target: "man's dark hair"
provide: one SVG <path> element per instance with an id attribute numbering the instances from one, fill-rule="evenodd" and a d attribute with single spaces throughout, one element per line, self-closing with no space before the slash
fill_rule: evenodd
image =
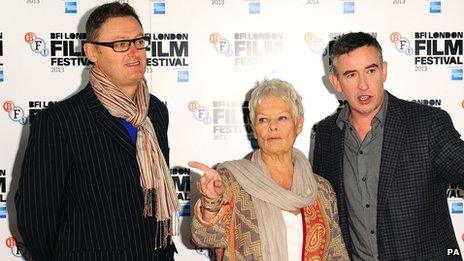
<path id="1" fill-rule="evenodd" d="M 98 36 L 100 28 L 101 28 L 102 24 L 106 22 L 109 18 L 118 17 L 132 16 L 137 20 L 142 28 L 142 25 L 138 16 L 133 7 L 126 3 L 122 4 L 118 2 L 110 2 L 112 3 L 107 3 L 100 6 L 93 11 L 90 15 L 86 23 L 86 32 L 87 42 L 95 41 Z"/>
<path id="2" fill-rule="evenodd" d="M 353 33 L 345 34 L 338 38 L 333 45 L 330 51 L 330 57 L 332 61 L 333 67 L 334 72 L 335 70 L 335 66 L 337 58 L 342 55 L 349 53 L 354 50 L 361 47 L 366 46 L 372 46 L 376 48 L 379 54 L 380 61 L 383 61 L 382 52 L 382 48 L 378 42 L 374 37 L 369 34 L 363 32 L 359 32 Z"/>

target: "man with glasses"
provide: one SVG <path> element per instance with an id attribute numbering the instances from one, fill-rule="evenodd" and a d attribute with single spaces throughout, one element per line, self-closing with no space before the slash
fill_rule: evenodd
<path id="1" fill-rule="evenodd" d="M 175 246 L 170 239 L 175 231 L 173 225 L 179 205 L 169 168 L 169 151 L 167 134 L 168 114 L 166 106 L 154 96 L 149 94 L 144 76 L 146 65 L 146 49 L 150 40 L 145 38 L 141 23 L 133 8 L 127 4 L 113 2 L 98 7 L 90 15 L 86 24 L 87 43 L 83 46 L 87 57 L 93 63 L 87 87 L 71 97 L 41 112 L 31 125 L 31 131 L 24 159 L 16 200 L 18 227 L 27 249 L 36 260 L 174 260 Z"/>

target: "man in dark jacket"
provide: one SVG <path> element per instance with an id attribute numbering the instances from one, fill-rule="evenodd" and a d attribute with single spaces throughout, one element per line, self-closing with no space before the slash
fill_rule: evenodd
<path id="1" fill-rule="evenodd" d="M 154 96 L 149 94 L 144 76 L 146 65 L 146 50 L 150 40 L 145 37 L 139 18 L 131 6 L 115 2 L 101 5 L 91 13 L 86 24 L 87 43 L 83 46 L 87 57 L 94 63 L 89 76 L 90 83 L 82 91 L 42 112 L 32 123 L 30 135 L 24 159 L 16 200 L 18 227 L 27 249 L 35 260 L 164 260 L 173 260 L 175 247 L 171 240 L 173 234 L 172 223 L 179 205 L 169 170 L 169 151 L 167 134 L 168 122 L 168 112 L 166 106 Z"/>
<path id="2" fill-rule="evenodd" d="M 336 90 L 344 95 L 348 103 L 341 111 L 326 118 L 314 126 L 313 167 L 316 172 L 330 181 L 336 192 L 337 196 L 341 230 L 348 250 L 353 260 L 460 260 L 460 257 L 446 256 L 448 249 L 456 250 L 458 246 L 449 214 L 446 195 L 448 182 L 464 187 L 464 143 L 455 129 L 449 116 L 445 111 L 401 100 L 384 90 L 383 84 L 387 76 L 387 64 L 382 57 L 382 50 L 377 40 L 368 34 L 360 32 L 346 34 L 338 39 L 332 47 L 331 54 L 333 70 L 328 77 Z"/>

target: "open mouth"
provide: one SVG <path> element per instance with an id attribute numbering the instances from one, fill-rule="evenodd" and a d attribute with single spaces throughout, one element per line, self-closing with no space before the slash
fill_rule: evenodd
<path id="1" fill-rule="evenodd" d="M 359 102 L 362 104 L 367 104 L 371 101 L 372 97 L 373 96 L 367 95 L 361 95 L 357 97 Z"/>

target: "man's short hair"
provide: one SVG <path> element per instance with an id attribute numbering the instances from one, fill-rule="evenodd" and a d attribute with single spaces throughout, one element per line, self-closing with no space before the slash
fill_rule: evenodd
<path id="1" fill-rule="evenodd" d="M 118 17 L 132 16 L 137 20 L 142 28 L 142 25 L 138 16 L 133 7 L 126 3 L 122 4 L 118 2 L 110 2 L 112 3 L 107 3 L 100 6 L 93 11 L 90 15 L 86 23 L 86 32 L 87 42 L 95 41 L 99 34 L 99 31 L 101 27 L 109 18 Z"/>
<path id="2" fill-rule="evenodd" d="M 362 32 L 354 32 L 356 33 L 350 32 L 352 33 L 345 34 L 338 38 L 333 45 L 330 52 L 330 57 L 332 61 L 333 71 L 335 71 L 336 62 L 339 56 L 349 53 L 354 50 L 361 47 L 366 46 L 372 46 L 376 48 L 379 54 L 380 61 L 383 61 L 382 52 L 382 48 L 377 40 L 372 35 Z"/>

